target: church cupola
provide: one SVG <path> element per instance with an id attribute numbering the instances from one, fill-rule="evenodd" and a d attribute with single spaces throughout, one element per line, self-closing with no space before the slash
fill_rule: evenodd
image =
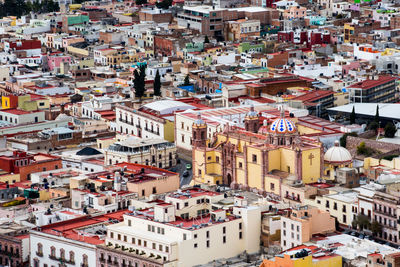
<path id="1" fill-rule="evenodd" d="M 254 110 L 254 106 L 253 105 L 250 107 L 250 111 L 246 114 L 246 116 L 244 120 L 245 126 L 245 130 L 250 132 L 257 133 L 260 126 L 258 113 Z"/>
<path id="2" fill-rule="evenodd" d="M 292 144 L 294 139 L 293 139 L 298 133 L 294 122 L 289 119 L 287 119 L 286 120 L 284 111 L 282 108 L 280 117 L 273 121 L 270 126 L 269 128 L 270 138 L 270 142 L 276 145 L 290 145 Z"/>
<path id="3" fill-rule="evenodd" d="M 195 147 L 206 147 L 207 139 L 207 127 L 206 123 L 202 120 L 200 112 L 197 114 L 197 118 L 194 122 L 192 126 L 192 146 Z"/>

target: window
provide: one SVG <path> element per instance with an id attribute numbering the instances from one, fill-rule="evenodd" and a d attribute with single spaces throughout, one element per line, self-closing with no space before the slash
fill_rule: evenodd
<path id="1" fill-rule="evenodd" d="M 196 242 L 194 245 L 194 248 L 197 248 L 198 246 L 198 244 Z"/>
<path id="2" fill-rule="evenodd" d="M 85 253 L 82 257 L 82 264 L 84 265 L 88 265 L 88 257 Z"/>
<path id="3" fill-rule="evenodd" d="M 270 183 L 270 190 L 274 191 L 275 188 L 274 183 Z"/>
<path id="4" fill-rule="evenodd" d="M 207 231 L 206 234 L 206 238 L 209 238 L 209 231 Z"/>
<path id="5" fill-rule="evenodd" d="M 239 230 L 243 229 L 242 228 L 242 223 L 239 223 Z"/>
<path id="6" fill-rule="evenodd" d="M 43 254 L 43 245 L 40 243 L 38 243 L 37 246 L 37 254 L 38 256 L 42 256 Z"/>
<path id="7" fill-rule="evenodd" d="M 252 161 L 253 163 L 257 163 L 257 155 L 253 154 L 252 157 Z"/>
<path id="8" fill-rule="evenodd" d="M 242 239 L 242 232 L 239 232 L 239 239 Z"/>
<path id="9" fill-rule="evenodd" d="M 223 227 L 223 234 L 226 234 L 226 227 Z"/>
<path id="10" fill-rule="evenodd" d="M 75 252 L 71 251 L 69 253 L 69 258 L 70 262 L 74 263 L 72 262 L 76 261 L 74 259 L 74 253 Z"/>
<path id="11" fill-rule="evenodd" d="M 186 240 L 187 239 L 187 235 L 185 234 L 183 234 L 183 240 Z"/>
<path id="12" fill-rule="evenodd" d="M 207 240 L 206 243 L 206 247 L 209 248 L 210 246 L 210 240 Z"/>
<path id="13" fill-rule="evenodd" d="M 216 156 L 216 163 L 219 163 L 219 156 Z"/>
<path id="14" fill-rule="evenodd" d="M 50 255 L 51 257 L 55 257 L 56 255 L 56 249 L 53 245 L 50 249 L 51 250 Z"/>
<path id="15" fill-rule="evenodd" d="M 65 258 L 65 250 L 64 249 L 60 249 L 60 258 L 64 260 Z"/>

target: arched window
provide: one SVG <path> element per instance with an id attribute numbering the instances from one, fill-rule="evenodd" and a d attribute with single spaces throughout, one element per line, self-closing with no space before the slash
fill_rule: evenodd
<path id="1" fill-rule="evenodd" d="M 53 246 L 50 248 L 51 252 L 50 256 L 53 257 L 57 256 L 56 255 L 56 248 Z"/>
<path id="2" fill-rule="evenodd" d="M 40 243 L 38 243 L 37 246 L 37 255 L 43 255 L 43 245 Z"/>
<path id="3" fill-rule="evenodd" d="M 88 257 L 85 253 L 82 257 L 82 264 L 83 266 L 87 266 L 88 264 Z"/>
<path id="4" fill-rule="evenodd" d="M 63 260 L 65 260 L 65 250 L 64 249 L 60 249 L 60 258 Z"/>
<path id="5" fill-rule="evenodd" d="M 69 253 L 69 259 L 70 263 L 74 263 L 75 262 L 74 257 L 74 253 L 75 252 L 71 251 Z"/>

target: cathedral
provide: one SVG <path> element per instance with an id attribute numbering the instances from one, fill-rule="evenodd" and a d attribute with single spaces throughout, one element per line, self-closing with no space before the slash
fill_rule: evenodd
<path id="1" fill-rule="evenodd" d="M 244 119 L 245 130 L 227 125 L 222 131 L 215 133 L 211 139 L 207 139 L 207 126 L 199 114 L 193 125 L 192 139 L 193 173 L 194 183 L 199 183 L 227 185 L 233 188 L 251 189 L 261 193 L 269 193 L 280 196 L 280 187 L 285 181 L 290 180 L 295 184 L 305 184 L 318 182 L 324 173 L 324 153 L 322 144 L 316 140 L 305 136 L 299 133 L 296 123 L 297 119 L 293 117 L 286 117 L 283 111 L 279 117 L 272 121 L 265 120 L 260 128 L 260 118 L 253 106 Z"/>

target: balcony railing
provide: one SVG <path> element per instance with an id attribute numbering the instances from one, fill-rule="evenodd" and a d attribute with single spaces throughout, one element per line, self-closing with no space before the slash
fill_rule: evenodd
<path id="1" fill-rule="evenodd" d="M 295 196 L 287 195 L 286 194 L 285 198 L 291 200 L 299 202 L 302 202 L 299 200 L 301 199 Z"/>
<path id="2" fill-rule="evenodd" d="M 397 218 L 397 215 L 395 214 L 390 213 L 386 211 L 386 213 L 384 210 L 380 209 L 374 209 L 375 214 L 376 213 L 390 217 Z"/>

